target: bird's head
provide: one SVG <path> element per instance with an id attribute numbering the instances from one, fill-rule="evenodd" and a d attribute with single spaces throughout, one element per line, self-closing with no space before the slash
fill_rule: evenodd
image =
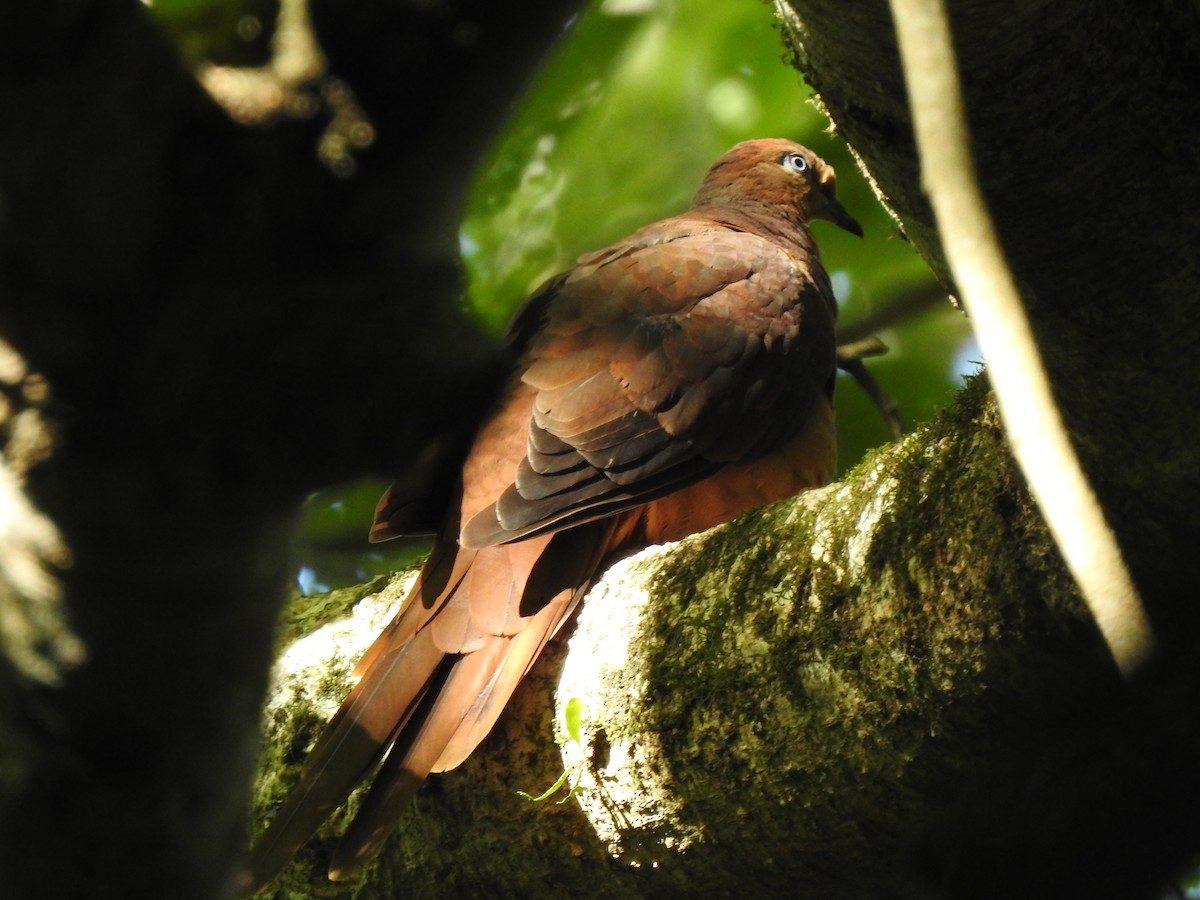
<path id="1" fill-rule="evenodd" d="M 824 219 L 860 237 L 863 233 L 860 225 L 837 200 L 835 170 L 812 151 L 794 142 L 782 139 L 761 139 L 739 143 L 714 163 L 706 175 L 693 201 L 693 207 L 728 207 L 751 214 L 766 211 L 799 225 L 805 225 L 813 219 Z"/>

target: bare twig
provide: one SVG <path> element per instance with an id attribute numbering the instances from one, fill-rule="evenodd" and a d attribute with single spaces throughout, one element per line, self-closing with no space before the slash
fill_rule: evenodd
<path id="1" fill-rule="evenodd" d="M 1011 447 L 1062 554 L 1121 671 L 1128 676 L 1150 653 L 1155 642 L 1145 612 L 1112 532 L 1065 433 L 1023 306 L 997 239 L 978 184 L 970 149 L 950 30 L 942 0 L 889 0 L 895 21 L 921 163 L 922 180 L 938 221 L 942 245 L 983 351 Z"/>
<path id="2" fill-rule="evenodd" d="M 947 302 L 946 290 L 931 277 L 892 291 L 866 315 L 845 324 L 838 323 L 838 341 L 852 342 L 872 335 Z"/>
<path id="3" fill-rule="evenodd" d="M 907 429 L 906 423 L 899 411 L 899 404 L 882 386 L 866 367 L 862 361 L 865 357 L 885 354 L 889 349 L 877 336 L 871 336 L 855 341 L 839 345 L 837 350 L 838 366 L 852 376 L 859 386 L 875 404 L 888 427 L 890 433 L 893 438 L 899 438 Z"/>

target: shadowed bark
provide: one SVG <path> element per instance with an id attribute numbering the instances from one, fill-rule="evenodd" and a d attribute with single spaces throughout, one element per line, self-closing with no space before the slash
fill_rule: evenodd
<path id="1" fill-rule="evenodd" d="M 430 442 L 453 443 L 501 360 L 460 314 L 457 225 L 470 171 L 518 90 L 576 4 L 558 0 L 533 5 L 518 22 L 482 3 L 342 4 L 324 45 L 335 69 L 356 79 L 379 137 L 351 180 L 340 180 L 316 160 L 321 117 L 254 130 L 236 126 L 202 92 L 140 3 L 63 0 L 4 6 L 0 20 L 0 333 L 24 360 L 4 373 L 3 440 L 30 505 L 4 520 L 4 643 L 18 645 L 2 675 L 0 882 L 6 895 L 25 897 L 215 897 L 228 895 L 244 842 L 245 801 L 275 617 L 289 574 L 293 516 L 306 492 L 325 484 L 398 469 Z M 44 609 L 58 594 L 79 642 L 51 636 Z M 31 455 L 14 438 L 24 412 L 40 417 L 44 446 Z M 28 571 L 40 572 L 43 608 L 23 601 Z M 388 389 L 420 383 L 399 415 Z M 63 647 L 86 648 L 83 663 L 62 673 Z"/>
<path id="2" fill-rule="evenodd" d="M 1200 126 L 1189 112 L 1200 66 L 1195 50 L 1200 24 L 1194 4 L 951 3 L 950 13 L 979 176 L 1009 262 L 1021 287 L 1067 426 L 1120 542 L 1162 645 L 1154 665 L 1133 682 L 1119 706 L 1082 719 L 1062 748 L 1053 741 L 1006 779 L 991 777 L 964 800 L 969 809 L 943 825 L 944 845 L 929 865 L 951 894 L 1146 896 L 1156 871 L 1162 878 L 1196 851 L 1200 838 L 1173 799 L 1196 796 L 1197 735 L 1186 713 L 1200 693 L 1192 646 L 1197 614 L 1192 559 L 1200 527 L 1196 449 L 1200 426 L 1189 401 L 1200 385 L 1189 351 L 1198 338 L 1194 304 L 1200 250 L 1188 236 L 1200 231 L 1200 211 L 1189 199 L 1200 185 L 1194 147 Z M 945 272 L 928 207 L 922 198 L 887 3 L 845 4 L 797 0 L 779 5 L 796 58 L 844 137 L 853 145 L 918 249 L 938 272 Z"/>

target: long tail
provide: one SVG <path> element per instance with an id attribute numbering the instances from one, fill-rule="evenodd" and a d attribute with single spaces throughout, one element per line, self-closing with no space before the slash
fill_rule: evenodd
<path id="1" fill-rule="evenodd" d="M 395 826 L 399 814 L 428 774 L 457 767 L 489 732 L 518 684 L 545 646 L 572 613 L 607 554 L 615 524 L 609 520 L 517 543 L 469 551 L 440 541 L 397 616 L 364 654 L 356 669 L 359 680 L 315 744 L 299 782 L 255 846 L 242 877 L 242 888 L 252 893 L 264 887 L 382 758 L 374 783 L 333 857 L 328 876 L 335 881 L 349 876 L 374 855 Z"/>

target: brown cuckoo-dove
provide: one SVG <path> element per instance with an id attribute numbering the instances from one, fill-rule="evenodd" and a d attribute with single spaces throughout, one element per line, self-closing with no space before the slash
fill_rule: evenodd
<path id="1" fill-rule="evenodd" d="M 331 863 L 330 878 L 344 877 L 373 855 L 391 831 L 403 806 L 427 776 L 459 766 L 487 734 L 525 673 L 572 612 L 606 562 L 651 544 L 674 540 L 728 521 L 757 506 L 827 483 L 834 475 L 835 300 L 808 223 L 822 218 L 861 236 L 859 225 L 837 201 L 834 170 L 811 151 L 788 140 L 741 142 L 712 165 L 686 213 L 654 223 L 578 261 L 574 268 L 548 281 L 526 303 L 510 329 L 519 360 L 476 430 L 442 521 L 427 525 L 418 487 L 394 487 L 379 504 L 372 539 L 433 528 L 437 531 L 432 552 L 402 609 L 359 661 L 357 683 L 313 747 L 299 783 L 255 846 L 243 881 L 250 891 L 264 885 L 382 759 L 372 786 Z"/>

